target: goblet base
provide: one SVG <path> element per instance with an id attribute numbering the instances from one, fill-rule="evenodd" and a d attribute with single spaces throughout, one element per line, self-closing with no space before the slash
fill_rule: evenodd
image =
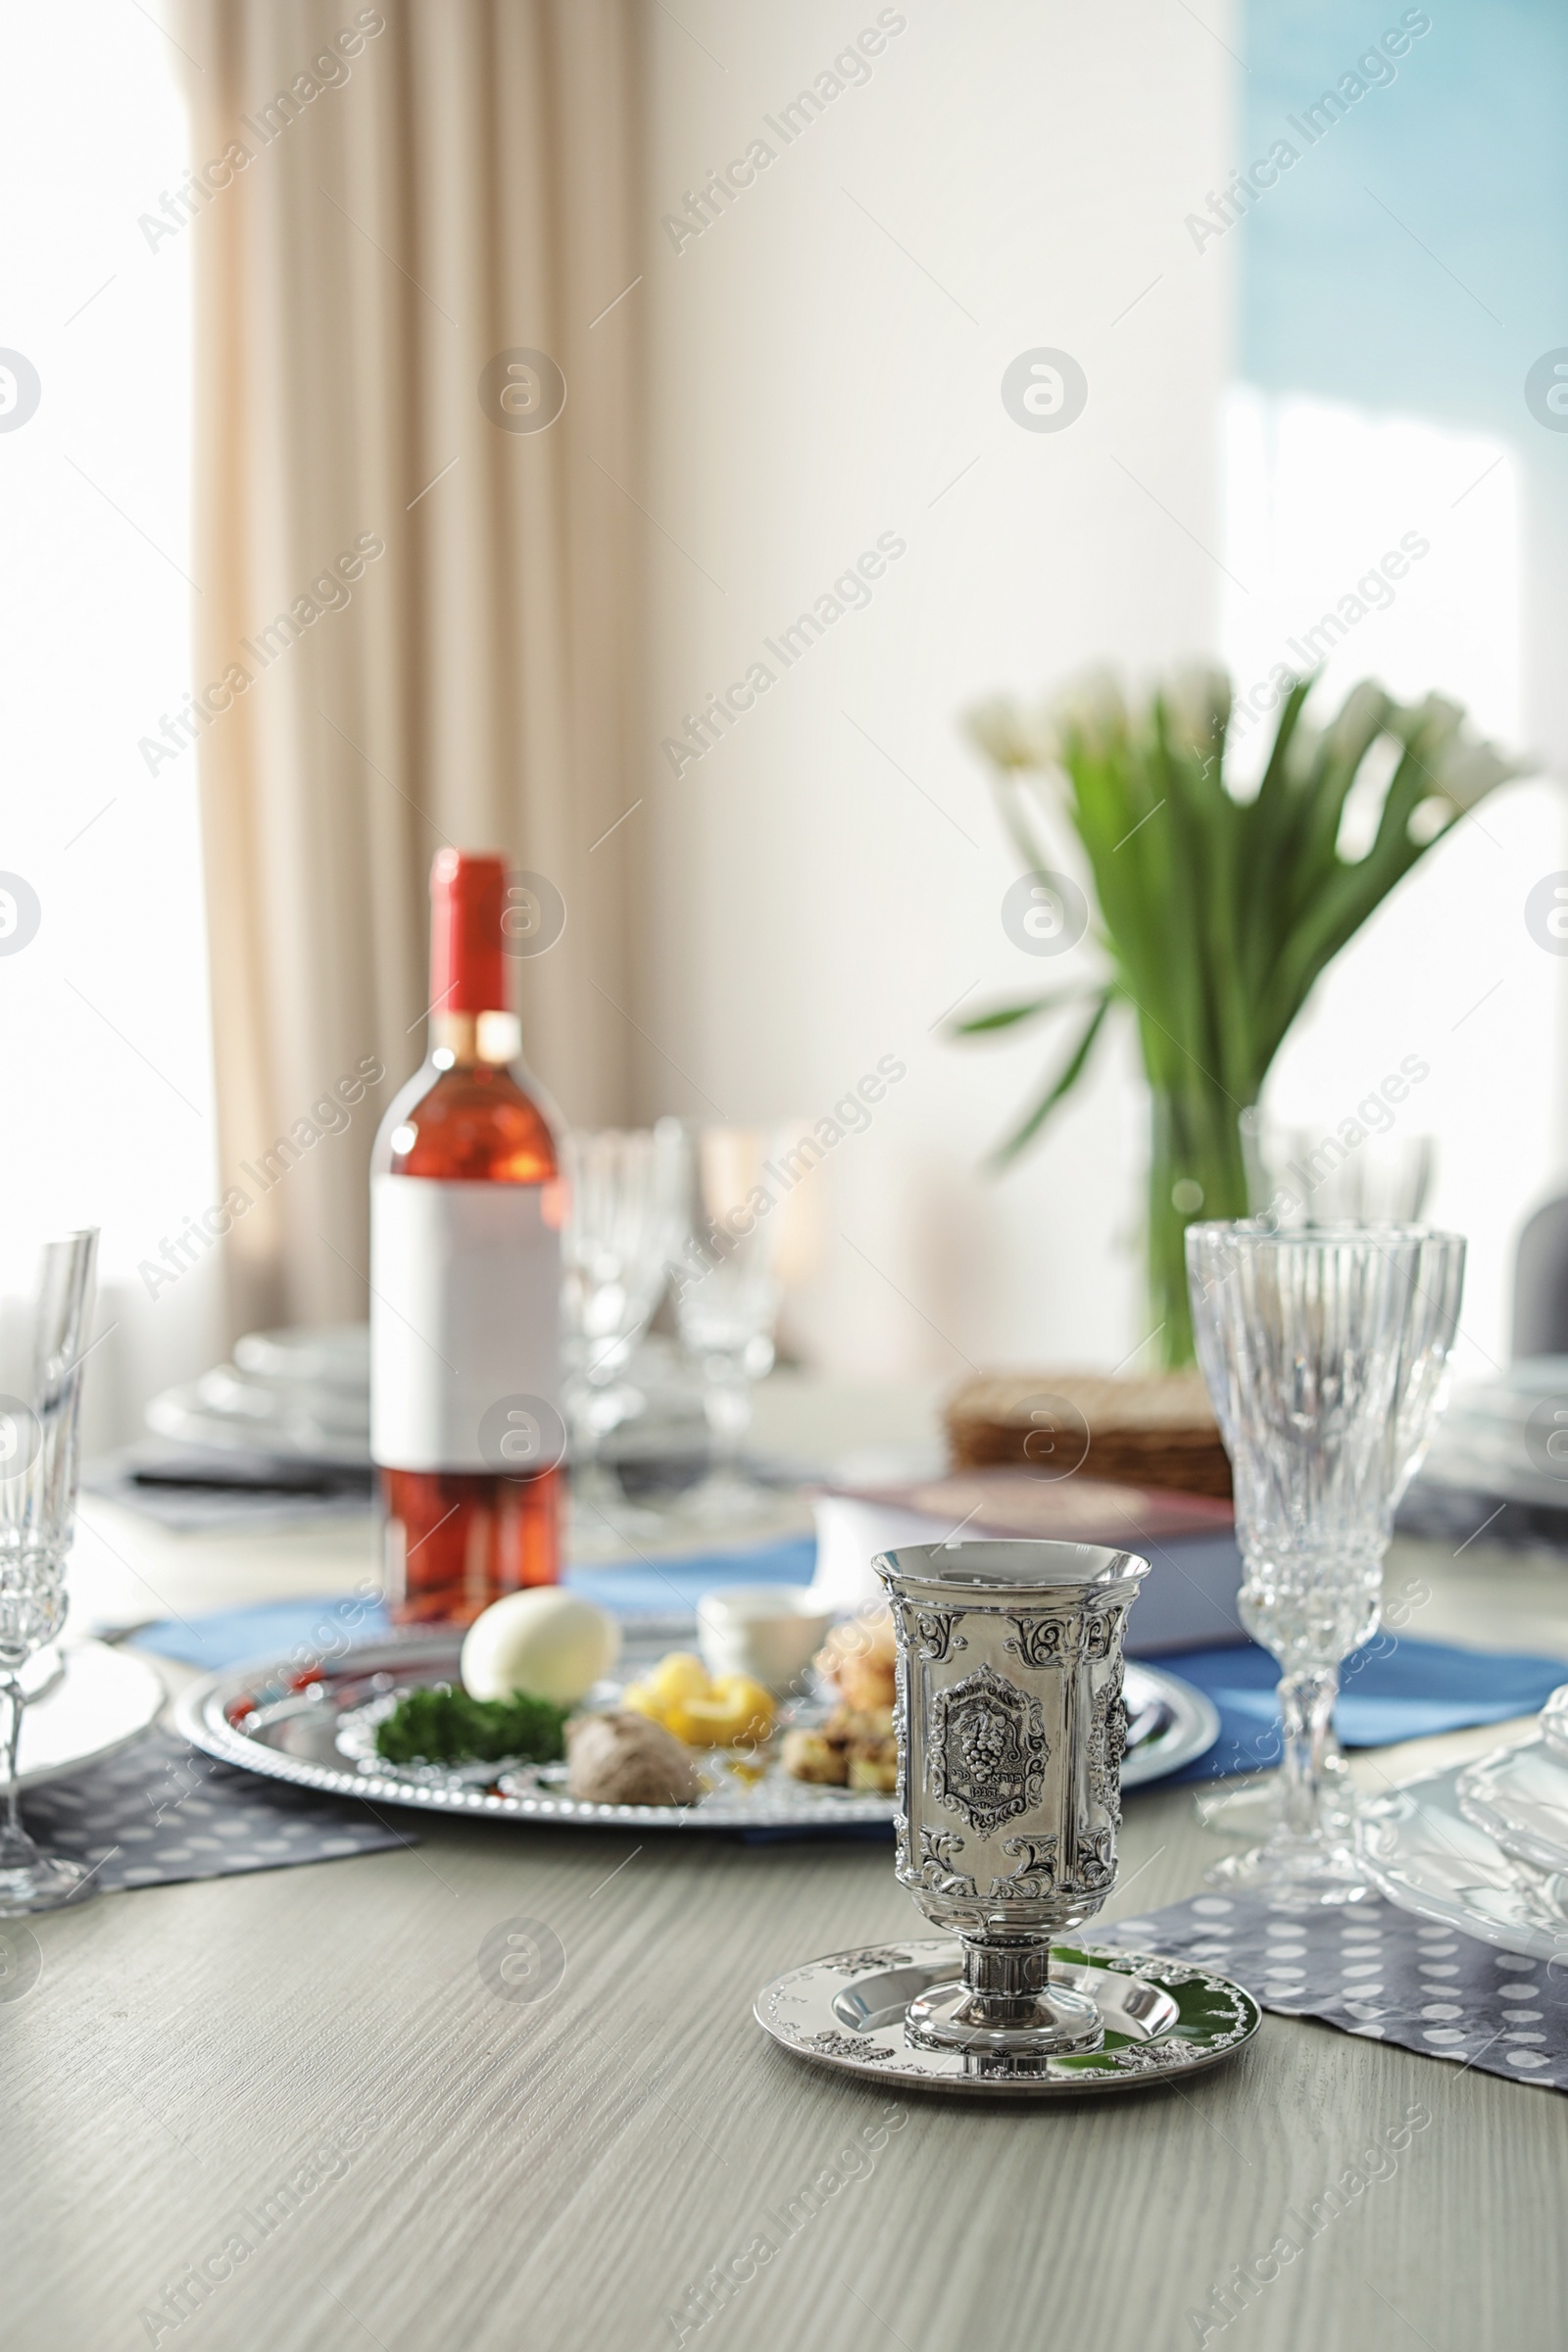
<path id="1" fill-rule="evenodd" d="M 700 1527 L 720 1527 L 760 1518 L 776 1507 L 776 1495 L 731 1466 L 710 1470 L 701 1483 L 681 1497 L 679 1508 L 681 1518 Z"/>
<path id="2" fill-rule="evenodd" d="M 961 1979 L 932 1987 L 910 2003 L 905 2016 L 910 2041 L 927 2048 L 961 2050 L 1016 2059 L 1049 2057 L 1099 2049 L 1104 2040 L 1104 2023 L 1091 1995 L 1054 1984 L 1027 1996 L 1003 1996 L 977 1992 Z"/>
<path id="3" fill-rule="evenodd" d="M 1202 1791 L 1195 1799 L 1195 1811 L 1200 1827 L 1215 1835 L 1266 1841 L 1282 1825 L 1286 1816 L 1285 1775 L 1278 1769 L 1250 1776 L 1221 1788 Z M 1322 1807 L 1325 1823 L 1332 1833 L 1348 1835 L 1362 1801 L 1336 1741 L 1326 1747 L 1322 1762 Z"/>
<path id="4" fill-rule="evenodd" d="M 1375 1892 L 1350 1845 L 1331 1836 L 1319 1838 L 1277 1838 L 1262 1845 L 1222 1859 L 1205 1871 L 1205 1883 L 1217 1888 L 1262 1893 L 1274 1909 L 1306 1909 L 1349 1904 L 1370 1898 Z"/>
<path id="5" fill-rule="evenodd" d="M 1098 2049 L 1103 2042 L 1104 2022 L 1091 1993 L 1051 1979 L 1051 1945 L 1046 1941 L 993 1941 L 965 1937 L 961 1978 L 926 1984 L 908 2004 L 905 2023 L 911 2041 L 930 2049 L 951 2049 L 1022 2061 Z"/>
<path id="6" fill-rule="evenodd" d="M 87 1885 L 92 1875 L 85 1865 L 66 1857 L 46 1854 L 34 1848 L 32 1854 L 8 1866 L 0 1864 L 0 1917 L 18 1917 L 61 1908 L 96 1891 Z"/>
<path id="7" fill-rule="evenodd" d="M 604 1465 L 592 1462 L 573 1469 L 570 1486 L 570 1529 L 573 1556 L 604 1551 L 634 1551 L 639 1542 L 667 1534 L 666 1516 L 628 1501 L 616 1478 Z"/>

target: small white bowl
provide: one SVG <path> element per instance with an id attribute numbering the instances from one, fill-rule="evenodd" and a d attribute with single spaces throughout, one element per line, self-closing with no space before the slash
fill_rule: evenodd
<path id="1" fill-rule="evenodd" d="M 704 1595 L 698 1605 L 698 1644 L 705 1663 L 713 1678 L 731 1674 L 747 1674 L 779 1696 L 800 1686 L 810 1661 L 833 1623 L 833 1614 L 807 1587 L 759 1585 L 724 1588 Z"/>

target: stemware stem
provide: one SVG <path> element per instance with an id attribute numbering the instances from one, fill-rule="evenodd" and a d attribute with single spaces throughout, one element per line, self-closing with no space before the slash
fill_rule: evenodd
<path id="1" fill-rule="evenodd" d="M 736 1475 L 743 1442 L 753 1417 L 750 1385 L 738 1354 L 710 1352 L 704 1362 L 704 1403 L 710 1444 L 710 1464 L 715 1471 L 727 1476 Z"/>
<path id="2" fill-rule="evenodd" d="M 1338 1669 L 1332 1666 L 1304 1669 L 1284 1675 L 1278 1687 L 1283 1729 L 1284 1828 L 1290 1837 L 1314 1839 L 1321 1829 L 1325 1751 L 1338 1686 Z"/>
<path id="3" fill-rule="evenodd" d="M 0 1683 L 0 1691 L 8 1705 L 3 1803 L 0 1807 L 0 1869 L 13 1868 L 32 1858 L 36 1848 L 21 1822 L 18 1761 L 24 1698 L 21 1684 L 13 1674 Z"/>

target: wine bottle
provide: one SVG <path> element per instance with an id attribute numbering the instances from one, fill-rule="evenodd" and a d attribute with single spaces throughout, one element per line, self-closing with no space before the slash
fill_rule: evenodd
<path id="1" fill-rule="evenodd" d="M 397 1622 L 468 1622 L 503 1593 L 558 1581 L 564 1431 L 559 1404 L 559 1307 L 564 1199 L 552 1121 L 520 1063 L 520 1026 L 511 1006 L 504 924 L 508 911 L 508 865 L 501 856 L 442 849 L 433 860 L 429 1057 L 389 1107 L 374 1145 L 371 1174 L 371 1452 L 380 1474 L 387 1606 Z"/>

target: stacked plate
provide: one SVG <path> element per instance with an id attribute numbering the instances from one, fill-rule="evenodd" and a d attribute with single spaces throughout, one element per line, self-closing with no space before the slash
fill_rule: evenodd
<path id="1" fill-rule="evenodd" d="M 1542 1710 L 1539 1738 L 1408 1786 L 1367 1811 L 1356 1831 L 1363 1863 L 1380 1891 L 1400 1907 L 1498 1946 L 1568 1964 L 1568 1686 L 1563 1686 Z"/>
<path id="2" fill-rule="evenodd" d="M 1418 1483 L 1421 1488 L 1450 1489 L 1527 1503 L 1568 1510 L 1568 1357 L 1524 1358 L 1494 1380 L 1468 1386 L 1455 1395 L 1439 1426 Z"/>
<path id="3" fill-rule="evenodd" d="M 369 1462 L 369 1373 L 368 1325 L 308 1326 L 246 1335 L 235 1346 L 234 1360 L 155 1397 L 147 1408 L 148 1426 L 158 1435 L 182 1445 L 282 1460 L 368 1467 Z"/>

